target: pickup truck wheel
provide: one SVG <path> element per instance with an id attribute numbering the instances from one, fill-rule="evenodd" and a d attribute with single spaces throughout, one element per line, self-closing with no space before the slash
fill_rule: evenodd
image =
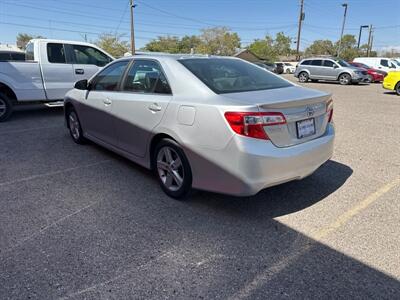
<path id="1" fill-rule="evenodd" d="M 395 87 L 395 91 L 398 96 L 400 96 L 400 82 L 398 82 Z"/>
<path id="2" fill-rule="evenodd" d="M 0 122 L 6 121 L 11 115 L 12 113 L 12 103 L 8 97 L 2 93 L 0 93 Z"/>
<path id="3" fill-rule="evenodd" d="M 82 128 L 81 127 L 78 116 L 74 109 L 70 109 L 67 114 L 67 123 L 70 134 L 75 143 L 79 144 L 83 144 L 87 141 L 86 140 L 83 136 Z"/>
<path id="4" fill-rule="evenodd" d="M 169 196 L 176 199 L 184 200 L 191 190 L 192 180 L 192 174 L 189 162 L 180 146 L 174 141 L 170 139 L 162 139 L 157 145 L 154 152 L 153 163 L 158 180 L 163 191 Z"/>
<path id="5" fill-rule="evenodd" d="M 351 82 L 351 76 L 349 74 L 345 73 L 339 76 L 339 83 L 342 85 L 349 85 Z"/>

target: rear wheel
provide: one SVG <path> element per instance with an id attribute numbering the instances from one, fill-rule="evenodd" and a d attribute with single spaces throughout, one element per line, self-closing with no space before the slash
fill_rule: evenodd
<path id="1" fill-rule="evenodd" d="M 307 72 L 301 72 L 298 76 L 299 81 L 303 83 L 307 82 L 309 78 L 309 76 Z"/>
<path id="2" fill-rule="evenodd" d="M 6 94 L 0 93 L 0 122 L 6 121 L 11 115 L 12 113 L 12 104 L 11 100 L 5 95 Z"/>
<path id="3" fill-rule="evenodd" d="M 75 143 L 79 144 L 83 144 L 87 141 L 86 140 L 83 136 L 83 134 L 79 119 L 76 112 L 73 108 L 70 108 L 67 113 L 67 123 L 70 134 Z"/>
<path id="4" fill-rule="evenodd" d="M 349 74 L 345 73 L 339 76 L 339 83 L 342 85 L 349 85 L 351 82 L 351 76 Z"/>
<path id="5" fill-rule="evenodd" d="M 155 150 L 153 160 L 158 180 L 163 191 L 169 196 L 176 199 L 183 199 L 188 195 L 191 189 L 192 181 L 192 175 L 189 163 L 181 147 L 174 141 L 170 139 L 165 139 L 160 141 Z"/>
<path id="6" fill-rule="evenodd" d="M 400 95 L 400 83 L 399 81 L 396 85 L 395 90 L 396 93 L 399 97 Z"/>

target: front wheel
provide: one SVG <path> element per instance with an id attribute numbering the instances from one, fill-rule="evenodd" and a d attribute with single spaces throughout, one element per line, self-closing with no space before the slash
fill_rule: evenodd
<path id="1" fill-rule="evenodd" d="M 192 175 L 189 163 L 181 147 L 174 141 L 170 139 L 163 139 L 156 147 L 154 155 L 154 164 L 158 180 L 163 191 L 169 196 L 176 199 L 183 199 L 188 195 L 191 189 L 192 181 Z"/>
<path id="2" fill-rule="evenodd" d="M 348 74 L 341 74 L 339 77 L 339 83 L 342 85 L 349 85 L 351 82 L 351 76 Z"/>
<path id="3" fill-rule="evenodd" d="M 396 85 L 395 90 L 396 93 L 399 97 L 400 95 L 400 83 L 399 81 Z"/>
<path id="4" fill-rule="evenodd" d="M 6 121 L 11 115 L 12 113 L 12 103 L 10 99 L 5 95 L 2 93 L 0 93 L 0 122 Z"/>
<path id="5" fill-rule="evenodd" d="M 309 76 L 307 72 L 301 72 L 298 77 L 299 81 L 303 83 L 307 82 L 309 78 Z"/>
<path id="6" fill-rule="evenodd" d="M 373 76 L 369 74 L 367 77 L 367 82 L 369 83 L 373 83 L 374 81 Z"/>

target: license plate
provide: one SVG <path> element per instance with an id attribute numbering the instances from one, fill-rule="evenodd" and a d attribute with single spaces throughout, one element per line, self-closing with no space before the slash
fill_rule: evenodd
<path id="1" fill-rule="evenodd" d="M 303 120 L 296 122 L 297 129 L 297 133 L 298 139 L 304 138 L 315 134 L 315 122 L 314 118 L 310 118 L 310 119 Z"/>

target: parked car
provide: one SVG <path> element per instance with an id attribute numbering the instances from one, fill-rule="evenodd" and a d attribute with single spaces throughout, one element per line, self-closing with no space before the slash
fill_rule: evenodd
<path id="1" fill-rule="evenodd" d="M 354 62 L 366 64 L 372 68 L 381 70 L 387 72 L 387 73 L 391 71 L 400 71 L 400 65 L 397 64 L 396 61 L 390 58 L 384 57 L 358 57 L 353 60 L 353 62 Z"/>
<path id="2" fill-rule="evenodd" d="M 82 79 L 87 79 L 94 75 L 98 70 L 113 60 L 113 57 L 94 45 L 86 43 L 65 41 L 61 40 L 33 39 L 27 45 L 25 55 L 26 61 L 0 61 L 0 108 L 0 122 L 6 120 L 11 114 L 15 105 L 30 102 L 56 103 L 58 101 L 62 101 L 67 91 L 73 88 L 75 82 Z"/>
<path id="3" fill-rule="evenodd" d="M 254 64 L 267 70 L 271 72 L 274 72 L 275 74 L 276 69 L 276 65 L 272 64 L 270 64 L 259 62 L 255 62 Z"/>
<path id="4" fill-rule="evenodd" d="M 279 74 L 283 74 L 284 72 L 284 64 L 282 63 L 275 63 L 276 67 L 276 71 L 275 73 Z"/>
<path id="5" fill-rule="evenodd" d="M 384 78 L 387 74 L 386 72 L 380 70 L 374 69 L 362 63 L 353 62 L 349 62 L 349 64 L 355 67 L 361 68 L 366 70 L 368 74 L 368 82 L 382 82 Z"/>
<path id="6" fill-rule="evenodd" d="M 302 88 L 274 74 L 265 71 L 251 63 L 236 58 L 174 55 L 143 55 L 130 58 L 122 58 L 110 64 L 91 79 L 77 82 L 74 89 L 67 93 L 64 103 L 66 122 L 73 140 L 79 144 L 89 139 L 147 168 L 153 169 L 164 192 L 173 198 L 183 198 L 192 188 L 240 196 L 253 195 L 267 187 L 289 181 L 301 179 L 311 174 L 332 156 L 334 136 L 333 114 L 331 95 L 325 92 Z"/>
<path id="7" fill-rule="evenodd" d="M 356 67 L 352 66 L 345 61 L 341 59 L 331 58 L 308 58 L 302 60 L 297 67 L 294 76 L 298 78 L 300 82 L 306 82 L 310 79 L 312 81 L 324 80 L 337 81 L 343 85 L 348 85 L 352 83 L 367 82 L 368 80 L 367 71 Z"/>
<path id="8" fill-rule="evenodd" d="M 24 61 L 25 59 L 25 53 L 21 51 L 5 50 L 0 50 L 0 62 L 3 61 Z"/>
<path id="9" fill-rule="evenodd" d="M 286 62 L 275 62 L 275 64 L 281 64 L 283 68 L 283 73 L 290 74 L 295 72 L 296 67 L 291 64 L 292 63 Z"/>
<path id="10" fill-rule="evenodd" d="M 397 92 L 395 93 L 400 96 L 400 71 L 392 71 L 394 72 L 389 72 L 387 76 L 385 77 L 382 86 L 383 84 L 383 88 Z"/>

